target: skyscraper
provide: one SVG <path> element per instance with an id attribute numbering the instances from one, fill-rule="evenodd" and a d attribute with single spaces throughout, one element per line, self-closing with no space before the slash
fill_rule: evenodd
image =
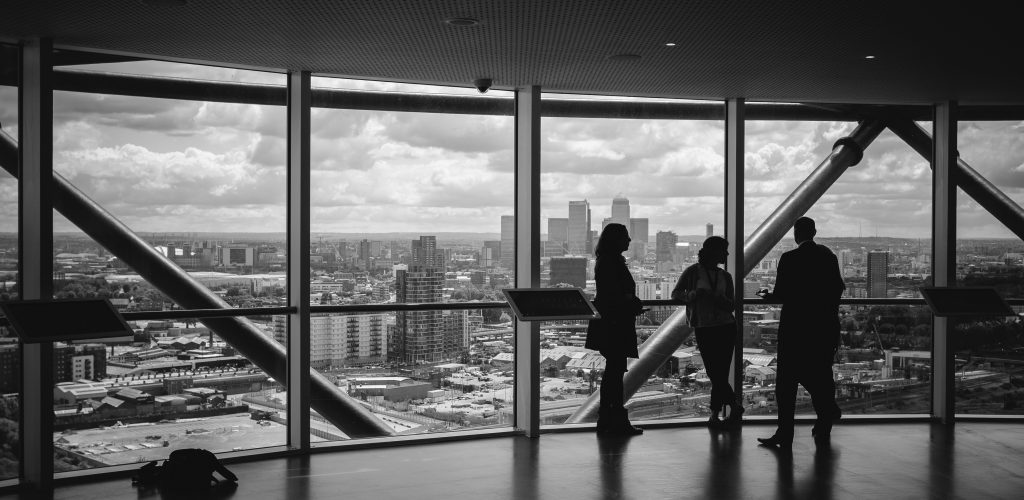
<path id="1" fill-rule="evenodd" d="M 656 235 L 656 262 L 671 262 L 673 259 L 673 254 L 678 238 L 674 232 L 668 231 L 659 231 Z"/>
<path id="2" fill-rule="evenodd" d="M 867 260 L 867 281 L 866 285 L 869 298 L 887 298 L 888 251 L 876 250 L 868 253 Z"/>
<path id="3" fill-rule="evenodd" d="M 587 200 L 570 201 L 568 209 L 568 253 L 571 255 L 588 255 L 591 251 L 591 219 L 590 206 Z"/>
<path id="4" fill-rule="evenodd" d="M 445 324 L 442 311 L 408 311 L 397 313 L 395 335 L 389 339 L 388 359 L 411 364 L 421 362 L 437 362 L 444 359 Z M 396 303 L 437 303 L 442 301 L 442 293 L 444 285 L 444 274 L 436 248 L 436 236 L 421 236 L 419 240 L 412 240 L 412 258 L 409 270 L 396 270 Z"/>
<path id="5" fill-rule="evenodd" d="M 710 237 L 714 235 L 714 227 L 713 223 L 707 223 L 706 226 L 706 237 Z"/>
<path id="6" fill-rule="evenodd" d="M 515 217 L 511 215 L 501 215 L 501 248 L 499 258 L 502 266 L 508 269 L 512 269 L 514 265 L 515 247 Z"/>
<path id="7" fill-rule="evenodd" d="M 629 200 L 620 194 L 612 199 L 611 214 L 612 222 L 622 224 L 628 228 L 630 217 L 630 209 Z"/>
<path id="8" fill-rule="evenodd" d="M 640 260 L 646 255 L 649 236 L 649 218 L 630 218 L 627 226 L 631 239 L 629 250 L 629 255 L 634 259 Z"/>
<path id="9" fill-rule="evenodd" d="M 564 256 L 567 250 L 568 238 L 568 218 L 548 218 L 547 237 L 547 241 L 544 254 L 546 256 Z"/>

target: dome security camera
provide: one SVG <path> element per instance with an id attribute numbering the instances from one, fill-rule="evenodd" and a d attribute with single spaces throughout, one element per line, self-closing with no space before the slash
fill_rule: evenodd
<path id="1" fill-rule="evenodd" d="M 492 79 L 488 78 L 479 78 L 474 80 L 473 84 L 476 89 L 481 93 L 486 93 L 492 85 Z"/>

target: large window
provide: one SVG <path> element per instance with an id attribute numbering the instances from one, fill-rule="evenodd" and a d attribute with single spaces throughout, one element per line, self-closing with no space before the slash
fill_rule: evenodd
<path id="1" fill-rule="evenodd" d="M 370 304 L 443 303 L 503 300 L 499 289 L 513 285 L 513 142 L 512 93 L 493 90 L 477 101 L 495 100 L 506 106 L 510 114 L 456 114 L 425 112 L 419 108 L 396 111 L 314 108 L 311 121 L 311 303 L 320 306 L 356 306 Z M 484 309 L 353 312 L 349 314 L 315 314 L 311 319 L 311 365 L 400 435 L 510 425 L 513 375 L 512 323 L 507 311 Z M 393 99 L 399 91 L 422 97 L 455 98 L 477 95 L 472 89 L 393 84 L 317 77 L 312 80 L 313 93 L 350 96 L 352 102 Z M 311 425 L 314 436 L 327 439 L 348 438 L 316 414 Z"/>
<path id="2" fill-rule="evenodd" d="M 172 265 L 189 273 L 189 279 L 233 307 L 284 305 L 285 275 L 285 127 L 283 106 L 215 102 L 166 99 L 65 91 L 54 92 L 54 171 L 130 229 Z M 138 250 L 129 251 L 121 242 L 98 242 L 69 214 L 56 213 L 54 221 L 54 292 L 57 299 L 107 295 L 123 310 L 158 310 L 212 306 L 174 296 L 159 271 L 137 261 Z M 138 61 L 76 66 L 61 72 L 126 73 L 143 78 L 141 84 L 157 89 L 168 84 L 170 77 L 225 83 L 286 83 L 283 75 L 153 61 Z"/>
<path id="3" fill-rule="evenodd" d="M 915 298 L 930 276 L 931 173 L 928 161 L 886 128 L 865 149 L 862 161 L 844 170 L 805 214 L 816 220 L 818 242 L 835 252 L 846 286 L 844 298 L 869 299 Z M 930 399 L 929 373 L 932 331 L 929 310 L 923 306 L 868 304 L 840 307 L 842 340 L 838 362 L 834 366 L 838 397 L 844 413 L 927 413 Z M 832 152 L 835 142 L 854 133 L 859 123 L 851 121 L 796 121 L 781 115 L 778 120 L 750 120 L 746 122 L 744 208 L 746 237 L 766 232 L 771 215 Z M 774 382 L 780 308 L 754 303 L 745 306 L 743 325 L 744 393 L 749 414 L 775 413 Z M 785 227 L 785 236 L 768 250 L 752 248 L 756 262 L 746 262 L 751 271 L 744 277 L 744 296 L 753 298 L 758 289 L 774 287 L 777 262 L 783 253 L 796 247 L 791 227 Z M 809 404 L 800 404 L 797 412 L 813 412 Z M 800 401 L 806 403 L 808 397 L 801 388 Z M 898 391 L 899 397 L 880 397 Z"/>
<path id="4" fill-rule="evenodd" d="M 21 390 L 21 352 L 14 334 L 5 327 L 0 327 L 0 480 L 16 478 L 19 472 L 20 446 L 19 421 L 20 415 L 18 394 Z M 0 301 L 16 300 L 19 296 L 18 272 L 19 266 L 18 202 L 19 196 L 18 182 L 14 175 L 19 170 L 16 161 L 0 165 Z M 18 145 L 19 104 L 18 99 L 18 47 L 0 44 L 0 73 L 3 79 L 0 83 L 0 148 L 16 152 Z M 16 158 L 18 155 L 2 155 L 3 158 Z"/>
<path id="5" fill-rule="evenodd" d="M 183 100 L 114 95 L 105 93 L 54 91 L 54 172 L 79 192 L 62 195 L 54 215 L 54 296 L 58 299 L 106 297 L 123 313 L 172 310 L 250 307 L 286 305 L 284 106 L 207 102 L 202 94 Z M 267 317 L 132 321 L 135 337 L 130 344 L 55 344 L 54 413 L 55 471 L 146 461 L 164 457 L 175 448 L 204 448 L 219 452 L 286 444 L 280 390 L 285 378 L 286 352 L 274 339 L 288 334 Z M 131 74 L 144 89 L 158 94 L 177 78 L 206 81 L 211 86 L 235 83 L 286 83 L 283 75 L 153 61 L 134 61 L 58 68 L 61 73 Z M 99 214 L 84 210 L 90 200 L 99 206 Z"/>
<path id="6" fill-rule="evenodd" d="M 1024 410 L 1024 331 L 1019 317 L 963 318 L 952 324 L 951 331 L 956 360 L 956 411 L 960 413 L 981 414 L 1021 414 Z M 956 285 L 994 287 L 1005 299 L 1024 299 L 1024 242 L 960 188 L 957 193 Z M 960 122 L 958 129 L 958 147 L 962 160 L 979 173 L 1015 204 L 1024 204 L 1024 184 L 1020 181 L 1024 175 L 1024 135 L 1019 121 L 1007 122 Z M 1014 309 L 1019 313 L 1024 312 L 1024 307 L 1017 305 Z"/>
<path id="7" fill-rule="evenodd" d="M 673 120 L 627 118 L 612 111 L 604 118 L 542 117 L 541 233 L 542 237 L 541 285 L 545 287 L 572 286 L 583 288 L 592 298 L 595 292 L 594 274 L 594 249 L 604 225 L 617 222 L 627 227 L 632 241 L 624 257 L 637 286 L 637 296 L 643 300 L 667 299 L 684 267 L 696 261 L 696 250 L 708 234 L 724 235 L 724 121 L 720 119 L 685 119 Z M 583 349 L 587 322 L 544 322 L 541 333 L 541 424 L 563 424 L 588 397 L 596 397 L 605 361 L 598 352 Z M 699 368 L 687 362 L 696 348 L 692 336 L 679 346 L 677 351 L 626 404 L 635 420 L 697 416 L 703 410 L 692 402 L 706 397 L 710 389 L 699 380 Z M 622 104 L 674 107 L 682 117 L 691 107 L 721 106 L 724 118 L 724 104 L 677 100 L 623 99 L 548 94 L 541 97 L 548 102 L 562 100 L 566 109 L 582 108 L 597 101 L 612 107 Z M 645 342 L 678 307 L 655 307 L 637 319 L 638 341 Z"/>

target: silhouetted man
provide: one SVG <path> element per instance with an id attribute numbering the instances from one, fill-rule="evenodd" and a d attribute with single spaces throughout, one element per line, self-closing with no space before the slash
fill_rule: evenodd
<path id="1" fill-rule="evenodd" d="M 835 254 L 826 247 L 812 241 L 816 233 L 814 220 L 803 216 L 794 224 L 794 236 L 799 248 L 784 253 L 779 261 L 774 292 L 763 295 L 765 299 L 783 302 L 779 327 L 776 390 L 776 402 L 778 406 L 778 429 L 771 438 L 757 438 L 764 445 L 789 449 L 792 445 L 797 384 L 802 384 L 810 394 L 817 417 L 812 433 L 819 444 L 829 440 L 833 422 L 840 417 L 840 411 L 835 402 L 835 387 L 832 371 L 832 362 L 839 344 L 839 325 L 838 310 L 839 300 L 845 288 Z"/>

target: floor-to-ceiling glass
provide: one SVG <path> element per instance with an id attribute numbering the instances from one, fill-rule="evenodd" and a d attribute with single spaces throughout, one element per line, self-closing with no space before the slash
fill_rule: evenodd
<path id="1" fill-rule="evenodd" d="M 122 313 L 285 305 L 286 172 L 284 103 L 244 104 L 203 99 L 214 87 L 238 84 L 285 84 L 285 75 L 146 60 L 75 65 L 74 53 L 63 53 L 55 73 L 67 83 L 54 93 L 54 172 L 58 182 L 54 220 L 54 298 L 107 298 Z M 129 321 L 136 334 L 133 343 L 113 344 L 55 344 L 54 431 L 56 471 L 138 462 L 163 457 L 176 448 L 201 448 L 222 452 L 286 444 L 283 420 L 277 410 L 284 405 L 280 384 L 285 376 L 286 349 L 274 342 L 288 335 L 269 315 L 211 319 L 163 318 Z M 202 84 L 187 98 L 140 97 L 136 94 L 160 95 L 183 79 Z M 75 79 L 106 78 L 110 91 L 75 91 Z M 97 215 L 81 209 L 92 202 L 100 207 Z"/>
<path id="2" fill-rule="evenodd" d="M 707 235 L 724 235 L 724 104 L 720 102 L 618 98 L 545 94 L 542 98 L 541 142 L 541 285 L 545 287 L 570 286 L 582 288 L 593 298 L 595 250 L 602 229 L 611 222 L 626 226 L 632 241 L 623 255 L 636 284 L 636 295 L 643 300 L 667 299 L 684 268 L 696 261 L 697 251 Z M 584 348 L 587 322 L 583 321 L 544 322 L 541 329 L 540 372 L 541 424 L 587 421 L 575 413 L 587 398 L 596 397 L 606 360 L 598 353 Z M 706 413 L 709 384 L 698 358 L 694 338 L 684 334 L 685 339 L 658 370 L 650 374 L 626 405 L 633 420 L 691 417 Z M 654 307 L 637 318 L 636 326 L 640 344 L 659 332 L 663 323 L 681 307 Z M 679 119 L 637 119 L 634 106 L 660 109 L 659 117 L 674 109 Z M 584 110 L 607 109 L 605 116 L 569 117 Z M 549 116 L 546 110 L 568 110 L 558 116 Z"/>
<path id="3" fill-rule="evenodd" d="M 1001 317 L 957 318 L 950 328 L 955 358 L 956 412 L 967 414 L 1024 414 L 1024 331 L 1020 316 L 1024 309 L 1019 303 L 1012 307 L 1018 315 Z M 1015 233 L 997 219 L 961 188 L 957 192 L 956 277 L 958 286 L 993 287 L 1004 299 L 1024 299 L 1024 243 L 1019 232 Z M 1024 129 L 1021 121 L 1012 121 L 961 121 L 958 126 L 958 147 L 961 161 L 981 175 L 1014 205 L 1024 204 Z M 1018 231 L 1024 224 L 1019 220 L 1015 222 Z"/>
<path id="4" fill-rule="evenodd" d="M 18 171 L 17 158 L 19 115 L 18 93 L 19 47 L 12 45 L 0 44 L 0 148 L 16 154 L 0 154 L 6 160 L 0 167 L 0 301 L 16 300 L 19 296 L 18 271 L 19 267 L 18 210 L 19 190 L 16 175 Z M 21 388 L 21 351 L 15 335 L 6 327 L 0 326 L 0 480 L 18 477 L 20 464 L 19 395 Z"/>
<path id="5" fill-rule="evenodd" d="M 311 303 L 315 306 L 347 306 L 347 312 L 315 312 L 311 320 L 311 366 L 400 435 L 511 426 L 514 365 L 512 318 L 505 309 L 443 309 L 448 303 L 504 301 L 500 289 L 514 284 L 514 124 L 511 92 L 492 90 L 482 97 L 474 89 L 389 83 L 314 77 L 311 125 Z M 319 414 L 312 414 L 313 439 L 339 440 L 349 438 Z M 358 310 L 361 305 L 439 304 L 434 310 Z M 429 103 L 433 100 L 454 99 L 467 104 L 458 113 Z M 355 109 L 316 107 L 319 102 L 347 102 Z M 399 100 L 399 91 L 414 98 Z M 503 110 L 493 115 L 495 105 Z"/>
<path id="6" fill-rule="evenodd" d="M 861 300 L 840 306 L 841 344 L 833 369 L 840 405 L 845 413 L 927 413 L 930 405 L 931 312 L 923 303 L 880 300 L 921 298 L 917 288 L 927 284 L 931 266 L 931 173 L 929 162 L 887 128 L 871 138 L 872 118 L 856 115 L 811 121 L 786 115 L 764 116 L 748 109 L 745 146 L 744 227 L 748 247 L 744 294 L 748 299 L 743 318 L 744 360 L 744 402 L 749 414 L 775 414 L 774 384 L 780 310 L 777 305 L 757 305 L 756 291 L 774 286 L 777 265 L 782 254 L 796 247 L 791 227 L 778 228 L 786 233 L 777 243 L 752 237 L 772 233 L 773 215 L 779 207 L 796 200 L 786 200 L 817 168 L 834 169 L 838 176 L 834 183 L 819 186 L 820 198 L 814 200 L 805 214 L 815 220 L 817 231 L 815 241 L 830 248 L 836 256 L 846 287 L 843 298 Z M 825 164 L 838 140 L 855 135 L 868 138 L 861 161 L 853 166 Z M 800 389 L 797 412 L 813 413 L 807 393 Z M 803 198 L 817 189 L 804 189 Z"/>

